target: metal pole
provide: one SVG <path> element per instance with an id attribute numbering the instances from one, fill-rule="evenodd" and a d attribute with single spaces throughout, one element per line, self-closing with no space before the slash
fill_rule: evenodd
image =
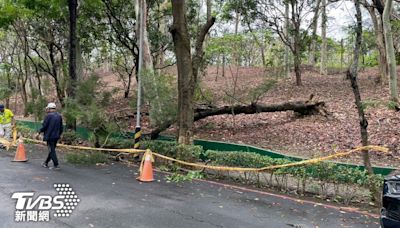
<path id="1" fill-rule="evenodd" d="M 139 5 L 138 3 L 140 18 L 139 31 L 139 63 L 138 67 L 137 84 L 137 114 L 136 118 L 135 137 L 135 141 L 134 148 L 137 149 L 140 147 L 139 143 L 141 136 L 141 124 L 140 126 L 141 111 L 140 113 L 142 97 L 141 78 L 143 67 L 143 50 L 144 28 L 144 12 L 143 8 L 144 0 L 138 0 Z"/>

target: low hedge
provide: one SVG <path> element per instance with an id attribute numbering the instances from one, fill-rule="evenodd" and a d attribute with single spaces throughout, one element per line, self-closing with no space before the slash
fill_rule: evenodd
<path id="1" fill-rule="evenodd" d="M 143 147 L 164 155 L 191 162 L 198 161 L 208 161 L 210 164 L 223 166 L 238 167 L 259 168 L 273 165 L 290 163 L 294 161 L 287 159 L 277 159 L 250 152 L 235 151 L 225 152 L 209 150 L 205 151 L 201 146 L 179 145 L 174 142 L 155 140 L 151 141 L 144 141 L 142 144 Z M 378 188 L 380 188 L 383 182 L 383 175 L 377 175 L 369 176 L 365 170 L 350 168 L 330 162 L 322 162 L 318 163 L 301 166 L 277 169 L 269 172 L 272 172 L 276 175 L 290 175 L 302 179 L 312 179 L 337 184 L 351 184 L 366 187 L 374 185 Z"/>

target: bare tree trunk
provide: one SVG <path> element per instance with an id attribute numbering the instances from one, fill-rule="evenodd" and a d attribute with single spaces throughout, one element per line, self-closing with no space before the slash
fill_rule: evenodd
<path id="1" fill-rule="evenodd" d="M 251 27 L 250 23 L 247 23 L 248 28 L 253 37 L 254 40 L 258 46 L 259 46 L 262 60 L 263 67 L 266 68 L 267 66 L 266 67 L 265 50 L 265 46 L 263 41 L 260 41 L 256 35 Z"/>
<path id="2" fill-rule="evenodd" d="M 321 57 L 320 74 L 325 75 L 327 75 L 327 39 L 326 35 L 327 23 L 326 4 L 327 6 L 326 0 L 322 0 L 322 10 L 321 31 L 322 44 L 321 47 Z"/>
<path id="3" fill-rule="evenodd" d="M 362 105 L 360 93 L 357 81 L 358 67 L 360 51 L 361 47 L 362 31 L 362 17 L 359 0 L 355 0 L 356 16 L 357 21 L 356 32 L 356 39 L 354 51 L 354 57 L 352 66 L 348 72 L 351 82 L 351 86 L 352 86 L 359 117 L 360 129 L 362 145 L 365 146 L 369 145 L 368 138 L 368 133 L 367 129 L 368 125 Z M 363 152 L 363 159 L 364 165 L 369 175 L 373 175 L 374 174 L 370 160 L 368 149 Z M 370 189 L 374 196 L 376 200 L 379 193 L 375 187 L 371 185 Z"/>
<path id="4" fill-rule="evenodd" d="M 289 78 L 290 76 L 290 49 L 288 45 L 285 45 L 285 51 L 284 58 L 285 70 L 284 74 L 285 78 Z M 285 1 L 285 36 L 289 38 L 289 2 L 287 1 Z"/>
<path id="5" fill-rule="evenodd" d="M 382 22 L 382 18 L 377 16 L 376 13 L 375 8 L 372 6 L 367 6 L 368 11 L 371 17 L 373 23 L 376 41 L 377 48 L 378 50 L 379 58 L 378 65 L 379 63 L 380 76 L 378 81 L 383 85 L 386 80 L 387 74 L 386 55 L 386 51 L 385 46 L 383 29 Z"/>
<path id="6" fill-rule="evenodd" d="M 345 49 L 344 48 L 344 44 L 343 39 L 341 39 L 340 46 L 341 46 L 340 53 L 340 70 L 341 72 L 343 68 L 344 58 L 345 57 L 343 57 Z"/>
<path id="7" fill-rule="evenodd" d="M 78 0 L 68 0 L 69 18 L 69 51 L 68 76 L 66 92 L 67 92 L 67 96 L 71 99 L 75 99 L 76 89 L 78 85 L 77 80 L 78 82 L 77 71 L 77 49 L 78 45 L 77 32 L 77 14 Z M 72 117 L 66 120 L 66 125 L 67 129 L 75 131 L 76 129 L 76 117 Z"/>
<path id="8" fill-rule="evenodd" d="M 301 43 L 300 36 L 300 16 L 298 12 L 297 11 L 298 7 L 298 3 L 297 0 L 293 0 L 291 1 L 292 13 L 292 23 L 294 27 L 294 34 L 293 39 L 294 45 L 293 50 L 294 60 L 294 64 L 296 79 L 296 83 L 297 87 L 302 85 L 301 76 L 301 49 L 300 51 L 301 47 L 300 41 Z"/>
<path id="9" fill-rule="evenodd" d="M 159 68 L 163 66 L 165 61 L 164 58 L 164 50 L 165 46 L 161 46 L 160 49 L 157 54 L 156 62 L 156 66 Z M 166 29 L 166 19 L 163 17 L 159 17 L 159 27 L 158 29 L 161 34 L 166 34 L 167 30 Z M 160 9 L 160 11 L 163 11 L 167 9 L 169 1 L 167 0 L 166 0 L 161 4 Z M 161 69 L 157 69 L 157 73 L 160 74 L 161 74 Z"/>
<path id="10" fill-rule="evenodd" d="M 212 16 L 212 0 L 208 0 L 206 1 L 207 9 L 207 20 L 210 20 Z"/>
<path id="11" fill-rule="evenodd" d="M 315 7 L 314 15 L 313 19 L 312 30 L 312 38 L 310 48 L 309 58 L 308 61 L 311 66 L 314 66 L 315 64 L 315 56 L 317 36 L 318 19 L 319 13 L 319 9 L 321 1 L 322 0 L 317 0 Z"/>
<path id="12" fill-rule="evenodd" d="M 397 79 L 396 66 L 396 60 L 394 50 L 392 31 L 391 30 L 390 17 L 393 6 L 393 0 L 386 0 L 383 15 L 383 25 L 385 37 L 386 51 L 387 60 L 389 77 L 389 83 L 391 100 L 398 103 Z"/>

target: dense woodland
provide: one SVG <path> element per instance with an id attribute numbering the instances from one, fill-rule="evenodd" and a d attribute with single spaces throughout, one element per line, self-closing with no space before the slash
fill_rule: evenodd
<path id="1" fill-rule="evenodd" d="M 165 130 L 177 135 L 177 142 L 191 145 L 194 136 L 253 144 L 290 153 L 294 150 L 305 156 L 314 156 L 316 151 L 329 151 L 373 143 L 390 147 L 395 156 L 399 154 L 398 82 L 396 65 L 400 62 L 400 2 L 395 0 L 358 0 L 354 1 L 320 0 L 228 0 L 224 1 L 142 0 L 131 1 L 117 0 L 0 0 L 0 98 L 4 104 L 22 117 L 42 119 L 46 102 L 57 102 L 69 128 L 73 131 L 78 125 L 91 129 L 96 146 L 102 145 L 111 133 L 133 131 L 136 114 L 138 79 L 143 93 L 141 97 L 144 132 L 154 138 Z M 379 160 L 386 165 L 395 165 L 399 162 L 391 158 Z M 370 169 L 371 160 L 365 151 L 362 162 Z M 337 23 L 337 18 L 348 18 L 352 23 L 345 25 Z"/>

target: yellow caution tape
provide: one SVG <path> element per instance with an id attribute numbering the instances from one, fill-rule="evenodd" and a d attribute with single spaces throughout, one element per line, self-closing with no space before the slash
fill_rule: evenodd
<path id="1" fill-rule="evenodd" d="M 304 165 L 316 163 L 323 161 L 345 156 L 349 155 L 355 152 L 369 150 L 373 150 L 385 153 L 389 152 L 388 148 L 378 146 L 374 146 L 365 146 L 356 148 L 351 150 L 347 152 L 341 152 L 331 155 L 323 157 L 305 160 L 286 164 L 279 165 L 275 165 L 259 168 L 247 168 L 237 167 L 217 166 L 213 166 L 201 164 L 187 162 L 172 158 L 156 153 L 151 153 L 155 156 L 168 160 L 176 162 L 180 164 L 195 167 L 223 171 L 231 171 L 254 172 L 258 172 L 275 169 L 291 167 Z"/>
<path id="2" fill-rule="evenodd" d="M 149 150 L 135 149 L 119 149 L 97 148 L 81 146 L 77 146 L 62 144 L 57 144 L 57 146 L 69 149 L 89 150 L 94 151 L 121 152 L 136 154 L 139 153 L 144 153 L 141 163 L 140 168 L 141 172 L 145 159 L 150 156 L 151 161 L 154 162 L 154 156 L 167 160 L 175 162 L 183 165 L 214 170 L 225 171 L 257 172 L 282 168 L 313 164 L 332 159 L 347 156 L 355 152 L 371 150 L 387 153 L 389 152 L 389 149 L 385 147 L 371 145 L 367 146 L 358 147 L 349 151 L 345 152 L 339 152 L 328 156 L 310 159 L 291 163 L 278 165 L 273 165 L 265 167 L 259 168 L 246 168 L 240 167 L 218 166 L 214 166 L 196 163 L 187 162 L 156 153 Z M 16 145 L 16 137 L 12 140 L 14 141 L 10 142 L 4 139 L 0 138 L 0 143 L 4 145 L 8 148 Z M 26 138 L 21 137 L 20 139 L 31 142 L 41 144 L 45 144 L 45 142 L 38 140 Z"/>
<path id="3" fill-rule="evenodd" d="M 71 149 L 87 150 L 96 151 L 101 151 L 116 152 L 135 153 L 141 153 L 146 152 L 146 150 L 136 149 L 123 149 L 101 148 L 97 148 L 82 146 L 76 146 L 64 144 L 57 144 L 58 147 L 61 147 Z M 45 144 L 45 142 L 38 140 L 33 139 L 25 138 L 22 137 L 23 140 L 35 143 L 41 144 Z"/>

